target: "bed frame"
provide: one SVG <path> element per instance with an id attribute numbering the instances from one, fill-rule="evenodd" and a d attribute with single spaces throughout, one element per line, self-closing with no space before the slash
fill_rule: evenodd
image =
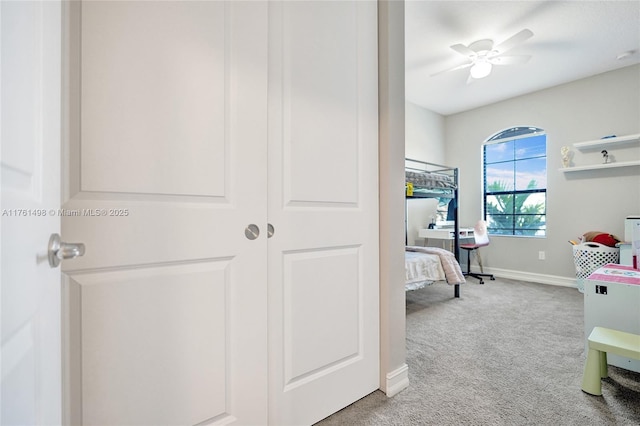
<path id="1" fill-rule="evenodd" d="M 423 161 L 405 158 L 405 185 L 406 203 L 413 199 L 432 198 L 454 200 L 453 204 L 454 230 L 454 255 L 458 262 L 460 258 L 459 239 L 458 198 L 458 168 L 441 165 Z M 460 284 L 454 284 L 454 297 L 460 298 Z M 407 209 L 405 203 L 405 222 L 407 219 Z M 408 244 L 408 235 L 406 235 L 405 244 Z"/>

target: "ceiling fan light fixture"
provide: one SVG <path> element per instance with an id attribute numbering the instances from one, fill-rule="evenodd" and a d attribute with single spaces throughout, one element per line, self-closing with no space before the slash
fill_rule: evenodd
<path id="1" fill-rule="evenodd" d="M 629 50 L 617 55 L 616 59 L 618 60 L 622 60 L 627 59 L 634 55 L 637 51 L 635 50 Z"/>
<path id="2" fill-rule="evenodd" d="M 476 79 L 480 79 L 485 77 L 489 75 L 492 69 L 492 64 L 488 62 L 484 61 L 477 61 L 470 69 L 470 73 L 472 77 Z"/>
<path id="3" fill-rule="evenodd" d="M 522 64 L 526 62 L 530 59 L 530 55 L 515 55 L 503 56 L 504 54 L 533 36 L 533 32 L 528 29 L 524 29 L 498 44 L 496 44 L 490 39 L 485 39 L 474 41 L 467 46 L 463 44 L 459 43 L 450 46 L 451 49 L 468 59 L 467 63 L 430 75 L 433 76 L 437 75 L 447 71 L 452 71 L 469 68 L 470 72 L 467 80 L 467 84 L 473 80 L 487 77 L 491 73 L 493 65 L 501 65 Z"/>

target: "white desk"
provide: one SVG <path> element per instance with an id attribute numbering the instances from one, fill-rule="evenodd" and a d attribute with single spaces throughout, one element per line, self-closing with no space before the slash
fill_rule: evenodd
<path id="1" fill-rule="evenodd" d="M 452 228 L 436 228 L 432 229 L 420 229 L 418 233 L 419 237 L 429 239 L 434 239 L 443 240 L 443 248 L 446 241 L 449 241 L 450 251 L 453 251 L 453 241 L 455 238 L 455 230 Z M 465 227 L 463 228 L 459 228 L 459 239 L 465 239 L 474 238 L 474 228 Z"/>
<path id="2" fill-rule="evenodd" d="M 424 238 L 429 238 L 445 240 L 453 240 L 455 237 L 455 230 L 452 228 L 436 228 L 432 229 L 419 229 L 419 237 Z M 468 238 L 474 238 L 474 228 L 459 228 L 459 239 Z"/>

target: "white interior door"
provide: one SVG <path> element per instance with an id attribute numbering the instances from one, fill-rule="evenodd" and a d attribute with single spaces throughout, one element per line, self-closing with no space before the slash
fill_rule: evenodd
<path id="1" fill-rule="evenodd" d="M 62 228 L 66 239 L 86 243 L 86 256 L 64 267 L 67 321 L 67 421 L 72 424 L 203 424 L 216 423 L 265 424 L 267 415 L 266 206 L 267 4 L 263 2 L 90 2 L 70 2 L 67 16 L 70 83 L 69 110 L 68 184 Z M 251 223 L 258 227 L 244 231 Z"/>
<path id="2" fill-rule="evenodd" d="M 50 234 L 60 232 L 60 220 L 57 214 L 60 203 L 60 50 L 61 44 L 60 3 L 51 1 L 15 2 L 1 1 L 0 5 L 1 27 L 1 180 L 2 184 L 1 209 L 1 318 L 1 386 L 0 423 L 4 425 L 57 424 L 61 423 L 60 270 L 50 268 L 47 259 L 47 246 Z"/>
<path id="3" fill-rule="evenodd" d="M 379 388 L 378 170 L 377 47 L 377 2 L 341 1 L 337 2 L 273 2 L 270 7 L 269 38 L 269 221 L 276 231 L 269 242 L 270 425 L 312 424 Z"/>

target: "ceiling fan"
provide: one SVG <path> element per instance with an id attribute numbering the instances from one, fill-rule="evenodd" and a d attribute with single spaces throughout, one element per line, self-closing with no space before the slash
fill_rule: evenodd
<path id="1" fill-rule="evenodd" d="M 528 29 L 524 29 L 496 46 L 492 40 L 488 39 L 479 40 L 472 43 L 468 46 L 461 44 L 456 44 L 449 47 L 462 55 L 467 57 L 470 62 L 430 75 L 434 76 L 442 73 L 461 69 L 470 68 L 470 72 L 466 83 L 470 83 L 475 79 L 483 78 L 489 75 L 492 69 L 493 65 L 502 65 L 519 64 L 527 62 L 532 56 L 526 55 L 512 55 L 504 56 L 505 53 L 533 36 L 533 32 Z"/>

